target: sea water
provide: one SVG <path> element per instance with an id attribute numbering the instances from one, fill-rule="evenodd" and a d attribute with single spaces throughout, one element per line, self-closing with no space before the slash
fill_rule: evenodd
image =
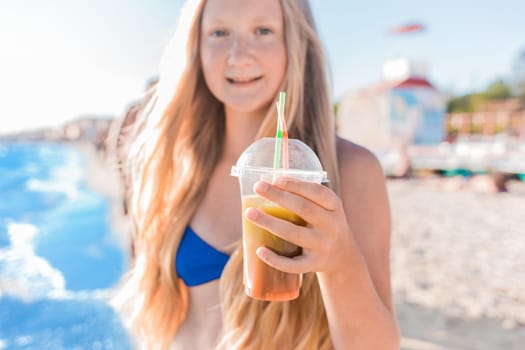
<path id="1" fill-rule="evenodd" d="M 109 224 L 108 199 L 86 187 L 86 166 L 83 154 L 71 146 L 55 144 L 0 144 L 0 349 L 130 349 L 131 345 L 118 317 L 108 303 L 110 289 L 118 282 L 127 265 L 127 258 Z"/>

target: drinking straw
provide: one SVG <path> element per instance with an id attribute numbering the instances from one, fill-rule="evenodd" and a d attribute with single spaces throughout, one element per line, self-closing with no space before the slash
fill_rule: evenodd
<path id="1" fill-rule="evenodd" d="M 274 156 L 274 169 L 285 168 L 283 169 L 288 169 L 289 164 L 288 153 L 288 135 L 286 125 L 284 118 L 284 114 L 286 98 L 286 92 L 279 92 L 279 99 L 277 103 L 278 116 L 277 123 L 276 136 Z"/>
<path id="2" fill-rule="evenodd" d="M 288 135 L 286 123 L 284 116 L 285 106 L 286 94 L 287 93 L 283 92 L 282 99 L 282 103 L 280 103 L 281 111 L 282 136 L 282 166 L 284 169 L 288 169 L 289 167 L 288 144 Z"/>

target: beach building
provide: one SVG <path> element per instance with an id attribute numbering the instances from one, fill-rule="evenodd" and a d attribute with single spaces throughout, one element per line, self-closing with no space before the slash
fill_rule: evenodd
<path id="1" fill-rule="evenodd" d="M 105 151 L 105 146 L 106 140 L 111 123 L 114 119 L 110 116 L 104 116 L 84 116 L 76 118 L 76 119 L 63 124 L 62 129 L 63 138 L 68 141 L 86 141 L 92 144 L 100 151 Z"/>
<path id="2" fill-rule="evenodd" d="M 449 113 L 446 117 L 446 124 L 448 130 L 459 135 L 471 135 L 475 134 L 482 135 L 493 135 L 504 134 L 510 138 L 514 138 L 525 141 L 525 108 L 522 103 L 518 98 L 511 98 L 513 99 L 495 100 L 486 102 L 479 112 Z"/>
<path id="3" fill-rule="evenodd" d="M 385 62 L 383 69 L 383 81 L 343 96 L 339 103 L 337 115 L 337 131 L 340 136 L 371 149 L 378 156 L 386 173 L 390 175 L 403 175 L 410 165 L 407 156 L 407 148 L 411 145 L 437 145 L 445 139 L 445 113 L 446 103 L 444 95 L 426 78 L 426 66 L 403 59 L 396 59 Z"/>

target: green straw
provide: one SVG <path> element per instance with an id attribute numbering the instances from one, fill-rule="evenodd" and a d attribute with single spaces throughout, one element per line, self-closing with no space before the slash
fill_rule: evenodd
<path id="1" fill-rule="evenodd" d="M 282 157 L 283 149 L 283 136 L 287 139 L 287 133 L 285 128 L 284 119 L 284 114 L 286 99 L 286 93 L 282 91 L 279 94 L 279 99 L 277 103 L 278 116 L 277 121 L 276 136 L 274 156 L 274 169 L 278 169 L 283 167 L 283 161 Z M 284 162 L 288 163 L 287 158 Z"/>

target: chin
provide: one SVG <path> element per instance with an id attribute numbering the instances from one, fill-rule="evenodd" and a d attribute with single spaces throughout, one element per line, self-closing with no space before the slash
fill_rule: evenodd
<path id="1" fill-rule="evenodd" d="M 223 101 L 226 108 L 233 111 L 241 113 L 263 113 L 265 114 L 270 106 L 271 101 L 253 101 L 253 99 L 246 101 L 236 99 L 234 100 L 227 100 Z"/>

